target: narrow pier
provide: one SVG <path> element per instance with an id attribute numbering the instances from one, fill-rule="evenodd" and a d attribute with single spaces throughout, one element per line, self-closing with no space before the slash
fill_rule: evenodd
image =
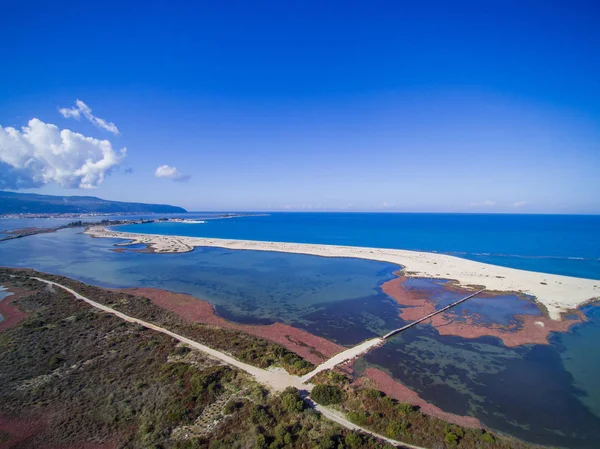
<path id="1" fill-rule="evenodd" d="M 472 298 L 486 290 L 482 289 L 448 305 L 441 309 L 437 310 L 426 316 L 408 324 L 400 328 L 394 330 L 382 337 L 385 340 L 390 338 L 436 315 L 452 308 Z"/>

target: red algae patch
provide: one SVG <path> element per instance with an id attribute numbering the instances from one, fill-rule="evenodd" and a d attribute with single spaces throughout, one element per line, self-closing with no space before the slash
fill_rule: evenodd
<path id="1" fill-rule="evenodd" d="M 376 368 L 367 368 L 363 374 L 355 383 L 357 385 L 363 385 L 373 383 L 375 388 L 383 392 L 388 396 L 399 401 L 409 403 L 414 406 L 418 406 L 423 414 L 454 424 L 464 427 L 473 428 L 483 428 L 482 424 L 477 418 L 458 415 L 446 412 L 422 399 L 416 392 L 396 381 L 386 373 Z"/>
<path id="2" fill-rule="evenodd" d="M 334 355 L 346 349 L 345 348 L 327 340 L 304 331 L 282 323 L 276 323 L 269 325 L 247 325 L 234 323 L 216 315 L 212 305 L 207 302 L 186 294 L 176 293 L 163 290 L 147 288 L 135 288 L 133 289 L 123 289 L 124 292 L 145 297 L 149 299 L 158 306 L 175 313 L 188 321 L 217 326 L 242 332 L 266 339 L 282 345 L 287 349 L 297 354 L 313 364 L 319 364 Z"/>
<path id="3" fill-rule="evenodd" d="M 575 312 L 576 318 L 567 320 L 554 320 L 544 316 L 522 315 L 513 315 L 518 323 L 507 325 L 492 323 L 482 324 L 480 314 L 462 315 L 460 320 L 451 310 L 434 316 L 422 323 L 430 323 L 442 335 L 450 335 L 473 339 L 485 336 L 498 337 L 506 347 L 513 347 L 526 344 L 549 344 L 548 337 L 551 332 L 567 332 L 572 325 L 585 321 L 585 315 L 579 311 Z M 410 289 L 405 286 L 406 276 L 400 276 L 383 284 L 382 288 L 385 293 L 396 300 L 401 305 L 405 307 L 401 309 L 400 316 L 407 321 L 414 321 L 435 311 L 435 304 L 422 293 L 416 290 Z M 446 288 L 455 291 L 468 292 L 450 284 Z M 498 292 L 491 292 L 489 297 L 497 296 Z"/>
<path id="4" fill-rule="evenodd" d="M 24 294 L 23 290 L 16 288 L 12 288 L 7 291 L 14 293 L 0 301 L 0 314 L 4 317 L 3 321 L 0 321 L 0 332 L 15 326 L 28 317 L 28 314 L 20 310 L 14 303 L 16 301 Z"/>
<path id="5" fill-rule="evenodd" d="M 45 425 L 41 419 L 10 419 L 4 416 L 0 415 L 0 433 L 3 437 L 0 441 L 0 449 L 9 449 L 22 443 L 41 432 L 44 429 Z"/>
<path id="6" fill-rule="evenodd" d="M 475 324 L 476 316 L 467 317 L 465 321 L 457 322 L 452 320 L 452 314 L 442 314 L 432 317 L 431 322 L 440 335 L 453 335 L 465 338 L 478 338 L 484 336 L 490 336 L 500 338 L 506 347 L 513 347 L 526 344 L 532 344 L 545 345 L 549 344 L 548 337 L 551 332 L 567 332 L 572 325 L 585 321 L 585 316 L 579 311 L 576 319 L 557 321 L 546 317 L 526 315 L 515 315 L 516 319 L 520 321 L 519 325 L 513 325 L 505 326 L 493 323 L 483 326 L 479 324 Z"/>

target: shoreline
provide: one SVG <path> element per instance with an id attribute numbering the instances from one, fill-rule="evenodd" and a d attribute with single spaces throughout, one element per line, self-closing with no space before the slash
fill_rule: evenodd
<path id="1" fill-rule="evenodd" d="M 478 287 L 483 287 L 490 292 L 511 292 L 531 296 L 548 314 L 549 318 L 558 321 L 562 320 L 564 314 L 600 298 L 600 280 L 596 280 L 528 271 L 482 263 L 444 254 L 404 250 L 315 244 L 240 240 L 130 233 L 110 230 L 100 226 L 91 226 L 84 232 L 93 237 L 123 239 L 131 242 L 117 244 L 124 247 L 130 244 L 145 244 L 153 253 L 180 253 L 189 252 L 198 247 L 217 247 L 238 250 L 248 250 L 303 254 L 327 257 L 357 258 L 390 263 L 400 266 L 404 276 L 453 280 L 462 288 L 471 289 Z"/>

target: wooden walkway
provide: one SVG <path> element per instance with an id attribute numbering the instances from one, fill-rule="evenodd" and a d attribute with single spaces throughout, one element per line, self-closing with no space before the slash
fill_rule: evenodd
<path id="1" fill-rule="evenodd" d="M 436 315 L 452 308 L 485 291 L 485 288 L 480 290 L 444 307 L 444 308 L 437 310 L 430 314 L 426 316 L 408 324 L 400 328 L 394 330 L 382 337 L 384 340 L 392 337 Z"/>

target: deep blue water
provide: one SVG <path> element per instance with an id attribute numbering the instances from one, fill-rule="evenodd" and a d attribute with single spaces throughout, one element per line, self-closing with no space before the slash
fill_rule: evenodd
<path id="1" fill-rule="evenodd" d="M 408 214 L 376 213 L 274 213 L 267 216 L 242 217 L 209 221 L 205 224 L 154 223 L 119 227 L 122 231 L 205 237 L 360 246 L 404 249 L 441 252 L 478 261 L 522 269 L 587 278 L 600 279 L 600 216 L 584 215 L 514 215 L 492 214 Z"/>

